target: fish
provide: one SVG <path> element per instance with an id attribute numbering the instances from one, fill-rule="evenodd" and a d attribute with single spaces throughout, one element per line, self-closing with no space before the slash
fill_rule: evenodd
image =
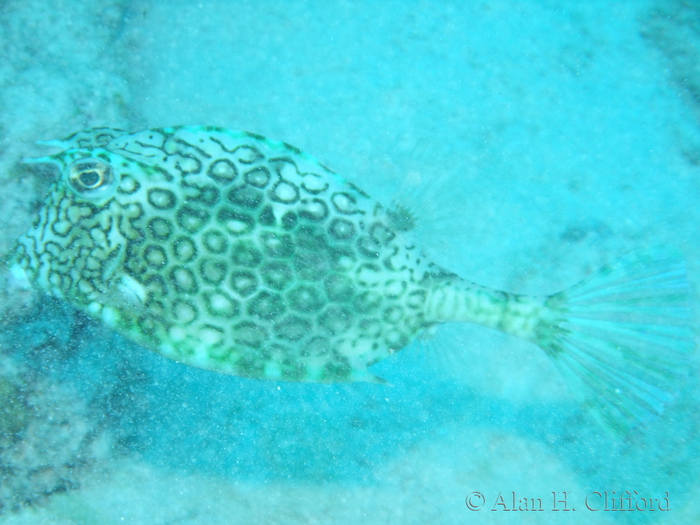
<path id="1" fill-rule="evenodd" d="M 313 382 L 384 381 L 368 369 L 446 322 L 476 323 L 537 345 L 550 357 L 582 404 L 609 430 L 623 433 L 660 416 L 675 398 L 687 374 L 694 349 L 694 300 L 681 253 L 665 247 L 630 253 L 567 290 L 552 295 L 532 296 L 494 290 L 471 282 L 429 260 L 397 214 L 299 148 L 253 133 L 208 126 L 181 126 L 132 131 L 98 127 L 39 144 L 61 150 L 54 154 L 25 161 L 52 164 L 59 171 L 30 229 L 19 238 L 9 260 L 10 273 L 17 282 L 62 299 L 139 345 L 186 365 L 249 378 Z"/>

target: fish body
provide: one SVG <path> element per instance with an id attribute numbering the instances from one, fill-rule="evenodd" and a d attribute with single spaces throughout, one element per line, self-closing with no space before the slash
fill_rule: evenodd
<path id="1" fill-rule="evenodd" d="M 475 322 L 539 344 L 559 365 L 582 348 L 576 325 L 582 300 L 595 287 L 611 290 L 613 279 L 636 283 L 644 258 L 606 269 L 598 278 L 566 294 L 537 298 L 495 291 L 469 282 L 427 260 L 408 235 L 395 225 L 389 212 L 366 193 L 293 146 L 255 134 L 212 127 L 174 127 L 132 133 L 106 128 L 82 131 L 64 140 L 43 143 L 62 149 L 58 154 L 34 160 L 56 164 L 61 174 L 52 186 L 33 227 L 19 239 L 11 262 L 14 276 L 65 300 L 129 338 L 169 358 L 192 366 L 248 377 L 300 381 L 378 381 L 367 368 L 404 347 L 426 329 L 450 321 Z M 677 257 L 664 255 L 651 269 L 670 280 L 655 318 L 642 328 L 669 325 L 664 308 L 672 295 L 679 328 L 671 335 L 680 341 L 672 376 L 662 376 L 662 405 L 668 401 L 666 383 L 673 383 L 688 354 L 688 295 Z M 591 399 L 589 370 L 573 364 L 562 367 L 588 386 L 584 398 Z M 604 344 L 583 338 L 597 360 Z M 625 423 L 642 418 L 624 405 Z M 618 406 L 607 414 L 619 423 L 620 400 L 613 395 Z M 605 395 L 609 377 L 592 393 Z M 618 326 L 604 315 L 602 327 Z M 603 305 L 622 304 L 609 297 Z M 657 289 L 650 296 L 658 302 Z"/>
<path id="2" fill-rule="evenodd" d="M 243 376 L 280 379 L 329 381 L 371 379 L 367 367 L 403 347 L 434 322 L 426 309 L 428 295 L 438 285 L 458 278 L 427 261 L 416 247 L 391 227 L 385 209 L 360 190 L 294 147 L 253 134 L 212 128 L 172 128 L 128 134 L 110 130 L 79 134 L 60 144 L 66 149 L 54 158 L 63 174 L 51 193 L 36 226 L 20 239 L 18 260 L 31 282 L 72 303 L 132 339 L 168 357 L 190 365 Z"/>

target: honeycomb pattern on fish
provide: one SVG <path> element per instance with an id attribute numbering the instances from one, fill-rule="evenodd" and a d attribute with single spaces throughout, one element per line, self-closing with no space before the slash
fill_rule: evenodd
<path id="1" fill-rule="evenodd" d="M 408 239 L 393 229 L 384 209 L 366 194 L 293 146 L 254 134 L 209 127 L 182 127 L 152 130 L 129 134 L 104 128 L 51 143 L 65 148 L 60 154 L 44 159 L 58 164 L 64 175 L 58 180 L 34 228 L 19 241 L 17 259 L 33 280 L 146 346 L 176 360 L 199 367 L 250 377 L 319 381 L 372 380 L 366 368 L 406 345 L 431 323 L 424 317 L 428 288 L 453 275 L 426 261 Z"/>

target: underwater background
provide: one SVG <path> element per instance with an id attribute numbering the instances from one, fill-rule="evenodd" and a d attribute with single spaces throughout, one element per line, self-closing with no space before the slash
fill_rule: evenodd
<path id="1" fill-rule="evenodd" d="M 206 124 L 251 131 L 288 142 L 313 155 L 383 203 L 406 202 L 418 215 L 417 237 L 433 261 L 472 281 L 508 291 L 541 295 L 569 287 L 600 266 L 629 251 L 666 243 L 684 251 L 693 283 L 700 283 L 700 5 L 688 0 L 603 2 L 529 1 L 156 1 L 4 0 L 0 6 L 0 257 L 30 224 L 53 174 L 20 161 L 44 153 L 33 141 L 62 138 L 85 128 L 107 126 L 131 130 L 181 124 Z M 509 523 L 640 523 L 677 525 L 700 522 L 700 393 L 696 364 L 677 401 L 660 421 L 623 439 L 603 434 L 579 407 L 549 359 L 536 346 L 475 326 L 447 326 L 371 369 L 392 384 L 319 385 L 250 380 L 190 368 L 140 348 L 54 298 L 13 288 L 4 267 L 0 276 L 0 524 Z M 669 500 L 671 511 L 592 512 L 582 505 L 587 494 L 612 491 Z M 512 511 L 496 504 L 500 494 L 510 509 L 514 497 L 543 499 L 544 512 Z M 481 511 L 470 510 L 464 500 L 478 491 L 487 503 Z M 552 496 L 565 493 L 572 511 L 553 511 Z"/>

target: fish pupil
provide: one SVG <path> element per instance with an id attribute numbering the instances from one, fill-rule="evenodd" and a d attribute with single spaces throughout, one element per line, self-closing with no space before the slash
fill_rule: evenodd
<path id="1" fill-rule="evenodd" d="M 87 170 L 80 173 L 79 178 L 80 183 L 85 187 L 89 189 L 93 189 L 99 186 L 103 182 L 102 174 L 97 171 L 93 169 L 94 170 Z"/>

